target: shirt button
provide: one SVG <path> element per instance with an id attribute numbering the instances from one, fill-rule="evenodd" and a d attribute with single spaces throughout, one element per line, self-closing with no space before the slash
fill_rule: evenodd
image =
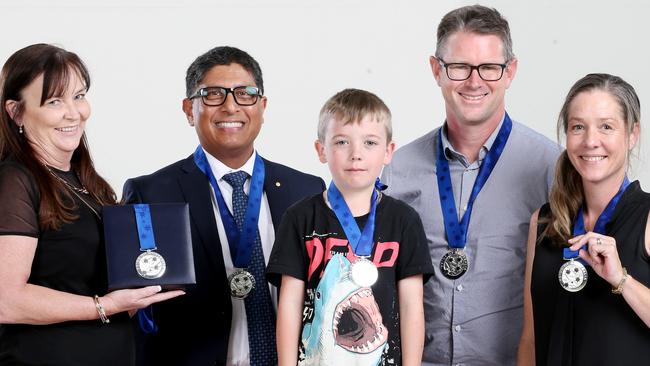
<path id="1" fill-rule="evenodd" d="M 464 289 L 463 285 L 461 284 L 459 284 L 456 288 L 457 291 L 460 292 Z"/>
<path id="2" fill-rule="evenodd" d="M 459 332 L 461 330 L 461 326 L 459 325 L 457 325 L 454 327 L 455 331 Z"/>

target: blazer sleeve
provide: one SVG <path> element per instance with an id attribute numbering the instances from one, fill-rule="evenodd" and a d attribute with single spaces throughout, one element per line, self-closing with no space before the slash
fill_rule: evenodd
<path id="1" fill-rule="evenodd" d="M 123 187 L 122 200 L 120 201 L 124 204 L 142 203 L 143 201 L 140 191 L 136 182 L 134 179 L 128 179 L 125 183 Z"/>

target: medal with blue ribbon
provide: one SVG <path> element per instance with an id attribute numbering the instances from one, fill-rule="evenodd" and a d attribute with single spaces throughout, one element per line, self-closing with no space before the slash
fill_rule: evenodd
<path id="1" fill-rule="evenodd" d="M 374 263 L 367 259 L 371 256 L 374 243 L 374 236 L 376 209 L 378 198 L 378 190 L 383 190 L 388 187 L 381 183 L 378 177 L 375 182 L 375 188 L 372 193 L 371 199 L 370 210 L 367 221 L 362 231 L 361 231 L 346 202 L 343 196 L 332 180 L 327 191 L 327 198 L 338 220 L 344 231 L 350 245 L 357 259 L 351 266 L 350 270 L 352 281 L 361 287 L 370 287 L 375 283 L 378 277 L 378 271 Z"/>
<path id="2" fill-rule="evenodd" d="M 258 223 L 265 176 L 265 170 L 264 163 L 258 153 L 256 155 L 250 187 L 248 201 L 242 231 L 239 230 L 232 214 L 226 204 L 202 147 L 198 146 L 193 155 L 195 163 L 208 179 L 213 189 L 220 216 L 227 236 L 230 253 L 236 270 L 228 278 L 232 296 L 239 299 L 244 299 L 255 288 L 255 280 L 253 275 L 245 269 L 250 265 L 252 249 L 256 239 L 258 230 Z"/>
<path id="3" fill-rule="evenodd" d="M 462 276 L 468 269 L 469 264 L 464 250 L 467 239 L 467 232 L 474 201 L 487 181 L 505 147 L 512 128 L 512 121 L 506 112 L 504 120 L 492 146 L 482 162 L 467 204 L 467 208 L 460 221 L 454 198 L 448 159 L 445 156 L 442 141 L 442 127 L 438 133 L 438 146 L 436 168 L 436 173 L 440 200 L 449 250 L 442 258 L 440 264 L 440 269 L 444 276 L 450 279 L 456 279 Z"/>
<path id="4" fill-rule="evenodd" d="M 561 266 L 558 272 L 558 279 L 562 288 L 570 292 L 578 292 L 586 286 L 588 278 L 588 274 L 585 262 L 579 258 L 579 249 L 587 250 L 586 244 L 574 252 L 567 247 L 563 248 L 563 258 L 566 262 Z M 623 182 L 616 195 L 612 198 L 598 218 L 592 231 L 604 235 L 606 231 L 606 226 L 609 222 L 614 214 L 615 208 L 625 190 L 629 184 L 629 179 L 625 176 Z M 573 228 L 573 237 L 587 233 L 586 232 L 583 215 L 584 211 L 582 206 L 578 212 Z"/>
<path id="5" fill-rule="evenodd" d="M 137 258 L 135 262 L 136 271 L 142 278 L 149 279 L 156 279 L 162 277 L 166 270 L 166 263 L 163 257 L 155 251 L 157 248 L 153 229 L 153 225 L 150 212 L 150 208 L 148 204 L 134 204 L 133 206 L 138 234 L 141 254 Z"/>

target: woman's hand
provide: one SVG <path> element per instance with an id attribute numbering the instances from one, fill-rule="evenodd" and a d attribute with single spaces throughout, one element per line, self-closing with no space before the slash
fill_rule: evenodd
<path id="1" fill-rule="evenodd" d="M 150 286 L 138 289 L 131 289 L 117 290 L 109 293 L 99 299 L 107 314 L 110 315 L 126 311 L 134 311 L 145 307 L 151 304 L 167 300 L 185 294 L 183 290 L 177 290 L 165 292 L 161 292 L 161 286 Z"/>
<path id="2" fill-rule="evenodd" d="M 580 235 L 573 238 L 569 239 L 570 249 L 574 251 L 580 249 L 583 245 L 587 244 L 587 250 L 581 249 L 579 254 L 581 258 L 587 262 L 599 276 L 615 287 L 619 284 L 624 275 L 623 268 L 619 258 L 615 238 L 592 232 L 587 232 L 586 234 Z"/>

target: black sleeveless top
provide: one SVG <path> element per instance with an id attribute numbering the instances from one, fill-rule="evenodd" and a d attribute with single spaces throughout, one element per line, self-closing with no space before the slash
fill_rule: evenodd
<path id="1" fill-rule="evenodd" d="M 40 194 L 33 176 L 24 166 L 12 161 L 1 161 L 0 166 L 0 235 L 16 235 L 37 238 L 37 246 L 28 283 L 88 297 L 87 301 L 92 304 L 90 296 L 106 294 L 107 278 L 105 252 L 101 219 L 75 195 L 70 194 L 77 208 L 74 213 L 79 217 L 72 222 L 64 225 L 58 230 L 39 230 L 38 213 L 40 205 Z M 130 365 L 134 364 L 134 340 L 130 322 L 127 312 L 110 316 L 110 324 L 102 324 L 100 320 L 82 321 L 70 321 L 47 325 L 9 324 L 0 324 L 0 365 L 105 365 L 109 366 Z M 54 170 L 57 175 L 77 187 L 82 186 L 75 173 Z M 87 195 L 79 193 L 99 213 L 100 205 Z"/>
<path id="2" fill-rule="evenodd" d="M 558 366 L 638 365 L 650 363 L 650 330 L 626 302 L 622 295 L 611 294 L 611 285 L 601 278 L 587 265 L 588 277 L 587 285 L 580 291 L 572 293 L 561 288 L 557 273 L 564 262 L 562 248 L 554 247 L 548 238 L 544 238 L 535 250 L 531 281 L 531 290 L 534 319 L 536 366 Z M 616 207 L 612 220 L 606 225 L 606 235 L 615 238 L 620 259 L 630 275 L 645 286 L 650 288 L 650 259 L 645 249 L 645 229 L 650 209 L 650 194 L 642 191 L 636 180 L 628 186 Z M 540 210 L 539 218 L 550 216 L 550 208 L 548 202 Z M 543 231 L 545 225 L 539 224 L 538 235 Z"/>

